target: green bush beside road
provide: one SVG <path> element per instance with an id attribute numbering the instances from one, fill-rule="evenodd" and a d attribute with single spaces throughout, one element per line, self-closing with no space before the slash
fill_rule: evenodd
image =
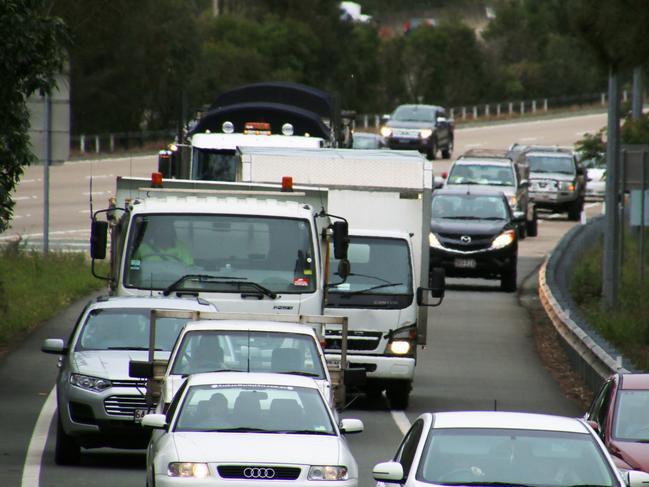
<path id="1" fill-rule="evenodd" d="M 619 309 L 608 311 L 603 309 L 601 300 L 602 284 L 602 262 L 603 244 L 600 242 L 584 253 L 582 259 L 574 268 L 570 281 L 570 289 L 573 298 L 592 327 L 611 343 L 640 370 L 649 370 L 649 298 L 649 245 L 649 232 L 645 236 L 645 274 L 643 283 L 640 278 L 640 259 L 637 239 L 626 233 L 624 248 L 624 261 L 622 269 L 622 277 L 619 292 Z"/>
<path id="2" fill-rule="evenodd" d="M 51 252 L 46 255 L 40 252 L 23 250 L 17 245 L 11 245 L 0 249 L 0 350 L 6 346 L 8 342 L 24 335 L 46 320 L 57 314 L 74 301 L 104 286 L 104 282 L 92 276 L 89 262 L 85 254 L 76 253 Z"/>

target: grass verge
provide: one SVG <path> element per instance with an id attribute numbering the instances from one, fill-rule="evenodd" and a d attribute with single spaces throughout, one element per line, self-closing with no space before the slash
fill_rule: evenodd
<path id="1" fill-rule="evenodd" d="M 104 282 L 92 276 L 89 261 L 84 253 L 51 252 L 46 255 L 40 252 L 26 250 L 21 248 L 19 242 L 0 248 L 0 351 L 10 342 L 27 334 L 41 323 L 54 316 L 74 301 L 104 286 Z"/>
<path id="2" fill-rule="evenodd" d="M 571 295 L 588 321 L 603 337 L 616 346 L 624 356 L 629 358 L 638 369 L 649 371 L 649 250 L 645 248 L 644 262 L 646 269 L 643 282 L 640 278 L 640 258 L 637 238 L 633 238 L 627 231 L 625 238 L 623 254 L 624 258 L 619 293 L 619 307 L 614 310 L 605 310 L 602 304 L 602 265 L 603 243 L 599 242 L 583 254 L 581 261 L 574 268 L 570 282 Z M 645 247 L 649 246 L 649 233 L 645 233 Z"/>

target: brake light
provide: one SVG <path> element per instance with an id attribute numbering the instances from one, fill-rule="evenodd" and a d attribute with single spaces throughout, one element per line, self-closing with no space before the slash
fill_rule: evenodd
<path id="1" fill-rule="evenodd" d="M 158 172 L 153 172 L 151 175 L 151 187 L 154 188 L 162 188 L 162 184 L 163 178 L 162 173 Z"/>

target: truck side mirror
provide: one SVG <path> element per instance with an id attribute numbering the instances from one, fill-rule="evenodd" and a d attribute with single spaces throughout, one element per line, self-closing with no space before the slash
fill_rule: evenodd
<path id="1" fill-rule="evenodd" d="M 105 221 L 93 220 L 91 226 L 90 253 L 92 259 L 105 259 L 106 255 L 108 226 L 108 222 Z"/>
<path id="2" fill-rule="evenodd" d="M 348 227 L 348 223 L 345 221 L 337 221 L 333 223 L 333 237 L 334 255 L 335 259 L 341 260 L 347 258 L 347 252 L 349 244 Z"/>
<path id="3" fill-rule="evenodd" d="M 351 270 L 351 266 L 349 260 L 345 258 L 339 261 L 337 272 L 338 276 L 341 278 L 343 282 L 346 280 L 349 275 Z"/>
<path id="4" fill-rule="evenodd" d="M 163 178 L 167 179 L 172 177 L 173 159 L 173 155 L 174 153 L 170 150 L 167 149 L 158 151 L 158 171 L 162 174 Z"/>
<path id="5" fill-rule="evenodd" d="M 445 272 L 443 268 L 433 268 L 430 273 L 429 278 L 429 282 L 432 298 L 443 299 L 445 292 Z"/>

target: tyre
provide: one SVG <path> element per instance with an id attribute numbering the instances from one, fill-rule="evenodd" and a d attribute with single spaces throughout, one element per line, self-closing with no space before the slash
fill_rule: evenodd
<path id="1" fill-rule="evenodd" d="M 383 391 L 382 387 L 378 386 L 370 385 L 372 386 L 367 386 L 365 389 L 365 393 L 369 401 L 374 402 L 380 400 L 382 396 Z"/>
<path id="2" fill-rule="evenodd" d="M 581 213 L 583 209 L 583 201 L 579 200 L 579 199 L 572 203 L 568 211 L 568 219 L 572 221 L 579 221 L 581 217 Z"/>
<path id="3" fill-rule="evenodd" d="M 72 437 L 66 434 L 62 426 L 60 416 L 57 412 L 57 423 L 55 447 L 55 462 L 59 465 L 77 465 L 80 461 L 80 447 Z"/>
<path id="4" fill-rule="evenodd" d="M 447 147 L 444 150 L 443 148 L 441 153 L 443 159 L 450 159 L 453 151 L 453 140 L 451 139 L 448 143 Z"/>
<path id="5" fill-rule="evenodd" d="M 428 160 L 435 160 L 438 148 L 437 147 L 437 143 L 435 139 L 433 139 L 431 148 L 426 151 L 426 155 Z"/>
<path id="6" fill-rule="evenodd" d="M 502 274 L 501 279 L 501 290 L 505 292 L 515 292 L 517 288 L 517 268 L 513 267 Z"/>
<path id="7" fill-rule="evenodd" d="M 527 220 L 526 223 L 526 227 L 527 235 L 531 237 L 535 237 L 538 236 L 538 220 L 536 210 L 534 210 L 533 215 L 533 219 L 531 220 Z"/>
<path id="8" fill-rule="evenodd" d="M 386 395 L 390 403 L 391 410 L 403 410 L 407 409 L 409 402 L 409 397 L 412 387 L 410 381 L 399 381 L 387 387 L 386 391 Z"/>
<path id="9" fill-rule="evenodd" d="M 519 240 L 524 240 L 527 236 L 527 228 L 525 224 L 519 224 L 517 227 L 517 235 Z"/>

